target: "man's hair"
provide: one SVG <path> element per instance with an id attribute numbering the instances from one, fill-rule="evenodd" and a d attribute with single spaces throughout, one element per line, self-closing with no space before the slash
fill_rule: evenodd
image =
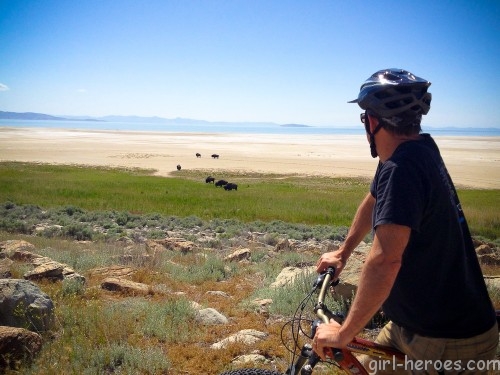
<path id="1" fill-rule="evenodd" d="M 395 135 L 403 135 L 408 136 L 417 135 L 422 131 L 421 126 L 422 114 L 416 115 L 412 113 L 404 112 L 388 118 L 385 118 L 375 115 L 385 130 Z"/>

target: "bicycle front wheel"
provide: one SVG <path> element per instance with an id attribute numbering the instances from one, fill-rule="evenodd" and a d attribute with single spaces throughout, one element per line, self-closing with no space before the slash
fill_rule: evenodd
<path id="1" fill-rule="evenodd" d="M 246 369 L 241 369 L 233 370 L 221 373 L 220 375 L 285 375 L 281 373 L 276 371 L 260 369 L 250 368 L 244 368 Z"/>

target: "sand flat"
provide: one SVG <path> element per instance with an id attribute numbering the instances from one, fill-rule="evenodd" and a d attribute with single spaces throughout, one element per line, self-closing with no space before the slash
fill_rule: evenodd
<path id="1" fill-rule="evenodd" d="M 371 158 L 368 144 L 365 135 L 304 135 L 181 133 L 134 131 L 77 130 L 69 129 L 0 127 L 0 161 L 14 161 L 148 168 L 155 169 L 160 176 L 170 176 L 175 173 L 178 163 L 184 169 L 205 169 L 223 172 L 229 170 L 269 173 L 372 178 L 378 160 Z M 500 137 L 466 137 L 436 136 L 436 141 L 453 179 L 457 185 L 477 188 L 500 189 Z M 218 159 L 210 157 L 214 153 L 220 155 Z M 195 153 L 200 153 L 203 157 L 197 158 Z"/>

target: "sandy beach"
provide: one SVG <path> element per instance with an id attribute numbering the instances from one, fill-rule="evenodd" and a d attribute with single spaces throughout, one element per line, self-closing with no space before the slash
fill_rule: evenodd
<path id="1" fill-rule="evenodd" d="M 371 158 L 365 135 L 306 135 L 233 134 L 145 132 L 127 131 L 72 130 L 46 128 L 20 128 L 0 127 L 0 161 L 15 161 L 106 166 L 150 168 L 155 169 L 157 174 L 163 176 L 175 175 L 177 165 L 181 165 L 182 169 L 203 169 L 223 173 L 228 170 L 269 173 L 353 177 L 372 177 L 378 160 Z M 435 138 L 450 173 L 457 186 L 479 188 L 500 189 L 500 137 L 455 137 L 441 136 Z M 220 158 L 212 158 L 211 154 L 218 154 Z M 196 157 L 195 153 L 200 153 L 202 157 Z"/>

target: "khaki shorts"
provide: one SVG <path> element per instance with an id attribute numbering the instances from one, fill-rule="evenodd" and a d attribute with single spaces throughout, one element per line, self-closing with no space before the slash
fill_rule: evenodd
<path id="1" fill-rule="evenodd" d="M 452 375 L 479 374 L 500 374 L 500 358 L 495 359 L 499 338 L 499 334 L 497 324 L 484 333 L 470 338 L 462 339 L 448 339 L 424 337 L 409 331 L 393 323 L 389 322 L 381 331 L 375 341 L 380 344 L 393 347 L 405 353 L 406 358 L 404 363 L 394 364 L 386 362 L 384 367 L 382 361 L 374 358 L 369 359 L 365 357 L 361 359 L 366 369 L 372 374 L 427 374 L 431 375 L 441 374 Z"/>

